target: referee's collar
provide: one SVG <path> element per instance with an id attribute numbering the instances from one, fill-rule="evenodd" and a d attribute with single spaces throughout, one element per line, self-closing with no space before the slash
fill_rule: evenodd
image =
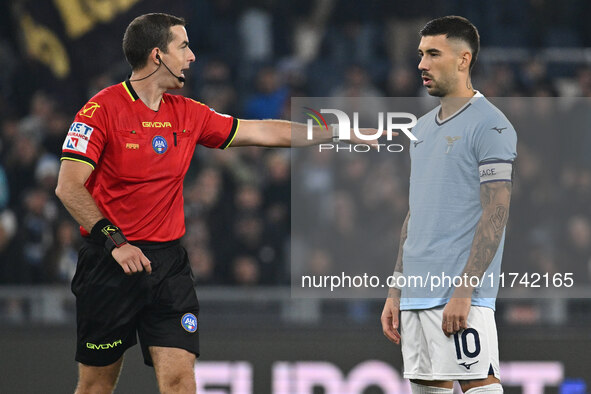
<path id="1" fill-rule="evenodd" d="M 129 95 L 133 102 L 139 99 L 139 97 L 136 92 L 132 86 L 130 82 L 129 78 L 128 76 L 122 84 L 125 89 Z"/>

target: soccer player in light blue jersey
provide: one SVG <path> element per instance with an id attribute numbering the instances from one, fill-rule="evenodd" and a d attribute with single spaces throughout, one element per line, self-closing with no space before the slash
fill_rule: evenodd
<path id="1" fill-rule="evenodd" d="M 419 119 L 412 132 L 418 138 L 410 144 L 411 167 L 409 201 L 409 212 L 402 227 L 399 251 L 394 274 L 397 286 L 390 289 L 381 317 L 384 334 L 396 344 L 402 344 L 405 378 L 410 379 L 413 394 L 452 393 L 453 381 L 459 381 L 463 391 L 470 394 L 501 393 L 497 336 L 494 312 L 512 184 L 513 161 L 516 157 L 516 132 L 507 118 L 472 86 L 470 77 L 479 49 L 479 31 L 466 19 L 455 15 L 431 20 L 422 30 L 418 52 L 421 60 L 418 66 L 425 86 L 429 94 L 440 98 L 440 105 Z"/>

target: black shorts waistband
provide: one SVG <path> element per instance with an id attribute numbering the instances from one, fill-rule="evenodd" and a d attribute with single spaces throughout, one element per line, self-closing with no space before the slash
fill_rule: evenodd
<path id="1" fill-rule="evenodd" d="M 163 249 L 180 245 L 180 239 L 175 240 L 162 242 L 138 241 L 129 241 L 129 243 L 144 250 L 154 250 Z M 93 245 L 102 246 L 100 243 L 89 237 L 83 237 L 84 241 Z"/>
<path id="2" fill-rule="evenodd" d="M 162 242 L 139 241 L 130 241 L 131 244 L 140 248 L 140 249 L 151 250 L 163 249 L 171 247 L 180 246 L 180 239 L 170 241 Z"/>

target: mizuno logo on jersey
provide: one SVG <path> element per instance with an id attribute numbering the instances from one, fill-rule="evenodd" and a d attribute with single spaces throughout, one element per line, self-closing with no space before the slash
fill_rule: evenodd
<path id="1" fill-rule="evenodd" d="M 425 140 L 421 140 L 419 141 L 413 141 L 415 147 L 424 141 Z"/>
<path id="2" fill-rule="evenodd" d="M 470 370 L 470 367 L 475 364 L 479 362 L 480 361 L 475 361 L 475 362 L 468 364 L 465 362 L 460 363 L 459 365 L 463 366 L 468 370 Z"/>
<path id="3" fill-rule="evenodd" d="M 491 130 L 495 130 L 496 131 L 500 134 L 501 134 L 503 130 L 507 129 L 507 127 L 500 128 L 496 127 L 492 127 Z"/>
<path id="4" fill-rule="evenodd" d="M 445 154 L 449 153 L 451 149 L 452 149 L 455 142 L 462 138 L 459 136 L 452 137 L 448 136 L 445 136 L 445 137 L 447 141 L 447 148 Z"/>
<path id="5" fill-rule="evenodd" d="M 155 122 L 145 121 L 147 122 L 142 122 L 142 126 L 146 128 L 170 128 L 172 127 L 170 122 Z"/>

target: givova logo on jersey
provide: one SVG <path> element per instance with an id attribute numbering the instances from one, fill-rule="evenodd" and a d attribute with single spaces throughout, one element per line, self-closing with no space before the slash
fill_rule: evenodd
<path id="1" fill-rule="evenodd" d="M 70 127 L 68 134 L 61 149 L 65 149 L 82 153 L 86 153 L 88 145 L 91 135 L 93 131 L 93 128 L 81 122 L 74 122 Z"/>

